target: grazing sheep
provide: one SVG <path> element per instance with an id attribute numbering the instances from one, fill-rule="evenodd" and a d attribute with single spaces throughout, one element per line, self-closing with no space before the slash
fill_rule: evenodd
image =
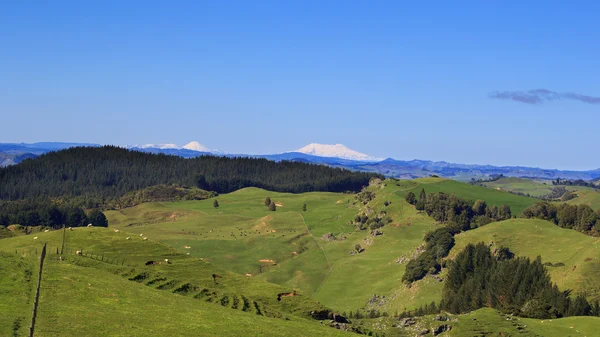
<path id="1" fill-rule="evenodd" d="M 49 229 L 47 229 L 44 231 L 45 233 L 49 232 Z"/>
<path id="2" fill-rule="evenodd" d="M 187 253 L 187 255 L 190 255 L 190 253 Z"/>
<path id="3" fill-rule="evenodd" d="M 38 239 L 38 238 L 37 236 L 32 239 L 36 240 Z"/>
<path id="4" fill-rule="evenodd" d="M 73 231 L 73 228 L 71 227 L 67 228 L 71 231 Z"/>
<path id="5" fill-rule="evenodd" d="M 144 235 L 142 234 L 138 235 L 141 237 Z"/>
<path id="6" fill-rule="evenodd" d="M 245 276 L 249 277 L 253 276 L 249 273 L 246 273 Z"/>
<path id="7" fill-rule="evenodd" d="M 115 233 L 119 233 L 121 231 L 117 229 L 114 230 Z"/>
<path id="8" fill-rule="evenodd" d="M 82 255 L 82 251 L 81 250 L 77 250 L 76 252 L 76 256 L 77 255 L 81 256 Z"/>
<path id="9" fill-rule="evenodd" d="M 130 237 L 127 237 L 126 240 L 130 240 Z"/>
<path id="10" fill-rule="evenodd" d="M 93 227 L 93 225 L 91 223 L 86 226 L 88 227 Z"/>
<path id="11" fill-rule="evenodd" d="M 143 240 L 147 240 L 147 237 L 144 237 Z"/>

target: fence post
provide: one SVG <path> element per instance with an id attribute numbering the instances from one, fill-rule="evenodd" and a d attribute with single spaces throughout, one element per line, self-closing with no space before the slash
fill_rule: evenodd
<path id="1" fill-rule="evenodd" d="M 61 250 L 60 254 L 62 255 L 64 250 L 65 244 L 66 229 L 66 225 L 64 223 L 63 226 L 63 234 L 62 239 Z"/>
<path id="2" fill-rule="evenodd" d="M 41 251 L 39 267 L 38 280 L 36 291 L 33 308 L 31 325 L 29 331 L 29 337 L 33 337 L 34 335 L 35 322 L 36 318 L 38 305 L 39 301 L 40 289 L 42 277 L 43 265 L 46 253 L 46 245 L 45 243 Z"/>

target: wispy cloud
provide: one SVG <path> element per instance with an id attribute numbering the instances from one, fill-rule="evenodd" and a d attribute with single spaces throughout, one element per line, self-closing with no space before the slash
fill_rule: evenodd
<path id="1" fill-rule="evenodd" d="M 576 93 L 560 93 L 544 89 L 533 89 L 535 90 L 517 91 L 497 91 L 489 94 L 490 98 L 496 99 L 511 100 L 518 102 L 529 104 L 541 104 L 547 101 L 561 100 L 563 99 L 574 100 L 590 104 L 600 104 L 600 97 L 589 96 Z"/>

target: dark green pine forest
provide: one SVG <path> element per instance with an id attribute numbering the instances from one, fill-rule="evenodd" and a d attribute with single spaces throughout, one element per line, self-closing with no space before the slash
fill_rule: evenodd
<path id="1" fill-rule="evenodd" d="M 144 153 L 111 146 L 98 147 L 78 147 L 46 154 L 34 159 L 26 160 L 17 165 L 0 169 L 0 226 L 16 223 L 28 226 L 60 227 L 63 223 L 73 227 L 91 224 L 104 227 L 107 222 L 95 213 L 85 212 L 84 209 L 112 209 L 132 206 L 140 202 L 157 201 L 171 201 L 183 199 L 204 199 L 219 193 L 226 193 L 247 187 L 258 187 L 273 191 L 297 193 L 316 191 L 343 192 L 356 192 L 368 184 L 370 179 L 379 176 L 371 173 L 352 172 L 344 169 L 288 161 L 276 162 L 263 159 L 205 156 L 189 159 L 169 155 Z"/>
<path id="2" fill-rule="evenodd" d="M 375 174 L 363 173 L 317 165 L 287 161 L 275 162 L 264 159 L 205 156 L 189 159 L 168 155 L 144 153 L 111 146 L 102 147 L 78 147 L 43 155 L 38 158 L 24 161 L 18 165 L 0 169 L 0 199 L 7 200 L 30 199 L 43 196 L 56 197 L 69 197 L 91 195 L 99 197 L 119 197 L 128 192 L 156 185 L 173 184 L 192 186 L 219 193 L 226 193 L 247 187 L 258 187 L 274 191 L 297 193 L 316 191 L 328 191 L 332 192 L 359 191 Z"/>

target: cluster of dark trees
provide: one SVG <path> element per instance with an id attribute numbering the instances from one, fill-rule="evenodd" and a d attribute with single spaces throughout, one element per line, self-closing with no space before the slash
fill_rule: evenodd
<path id="1" fill-rule="evenodd" d="M 552 180 L 552 184 L 555 185 L 577 186 L 589 187 L 594 188 L 599 190 L 600 186 L 592 181 L 587 181 L 580 179 L 573 180 L 563 179 L 557 178 L 556 180 Z"/>
<path id="2" fill-rule="evenodd" d="M 381 176 L 370 173 L 353 172 L 348 170 L 304 163 L 284 161 L 275 162 L 264 159 L 205 156 L 189 159 L 168 155 L 144 153 L 111 146 L 102 147 L 78 147 L 45 154 L 37 158 L 24 161 L 17 165 L 0 169 L 0 199 L 7 200 L 28 199 L 44 196 L 56 197 L 69 196 L 119 197 L 129 192 L 160 184 L 194 186 L 204 190 L 226 193 L 247 187 L 259 187 L 274 191 L 298 193 L 302 192 L 319 191 L 341 192 L 350 191 L 356 192 L 368 184 L 371 178 Z"/>
<path id="3" fill-rule="evenodd" d="M 264 205 L 268 207 L 269 211 L 276 211 L 277 207 L 276 208 L 276 203 L 273 201 L 272 201 L 270 197 L 266 197 L 265 202 L 264 200 Z"/>
<path id="4" fill-rule="evenodd" d="M 526 218 L 537 218 L 550 221 L 563 228 L 573 229 L 588 235 L 596 236 L 600 235 L 600 211 L 596 212 L 588 205 L 574 205 L 564 204 L 558 205 L 545 202 L 541 202 L 533 205 L 523 210 L 521 217 Z"/>
<path id="5" fill-rule="evenodd" d="M 65 225 L 68 227 L 74 227 L 85 226 L 91 223 L 94 226 L 108 227 L 108 222 L 104 214 L 99 209 L 95 209 L 87 213 L 80 207 L 75 206 L 68 204 L 58 206 L 48 202 L 40 202 L 29 200 L 25 201 L 0 202 L 0 225 L 4 226 L 8 226 L 12 224 L 18 224 L 22 226 L 43 226 L 57 229 Z"/>
<path id="6" fill-rule="evenodd" d="M 453 235 L 448 227 L 444 226 L 439 228 L 432 232 L 427 233 L 425 237 L 425 251 L 421 253 L 418 257 L 409 261 L 406 267 L 402 280 L 404 282 L 410 283 L 424 278 L 428 274 L 437 274 L 441 269 L 441 259 L 447 256 L 455 243 Z"/>
<path id="7" fill-rule="evenodd" d="M 486 179 L 482 178 L 479 179 L 471 178 L 470 184 L 475 185 L 481 186 L 485 187 L 486 186 L 482 183 L 489 182 L 493 182 L 498 180 L 505 177 L 504 176 L 503 174 L 492 174 L 494 175 L 490 175 L 489 178 Z"/>
<path id="8" fill-rule="evenodd" d="M 417 210 L 424 211 L 438 222 L 445 223 L 454 234 L 463 231 L 482 226 L 494 221 L 500 221 L 508 219 L 512 217 L 511 209 L 507 204 L 500 207 L 493 205 L 488 206 L 486 202 L 482 200 L 473 201 L 464 199 L 452 194 L 447 194 L 442 192 L 426 194 L 424 189 L 421 189 L 418 199 L 414 193 L 410 192 L 405 197 L 406 201 L 415 206 Z"/>
<path id="9" fill-rule="evenodd" d="M 598 302 L 590 304 L 582 294 L 570 299 L 570 291 L 560 291 L 556 285 L 551 283 L 549 276 L 539 257 L 532 261 L 523 257 L 514 258 L 512 254 L 492 254 L 489 247 L 482 242 L 476 245 L 470 244 L 458 254 L 455 260 L 448 263 L 448 274 L 444 286 L 440 308 L 453 313 L 465 313 L 484 307 L 491 307 L 508 314 L 514 314 L 519 316 L 543 319 L 570 316 L 579 316 L 600 315 L 600 308 Z"/>
<path id="10" fill-rule="evenodd" d="M 354 223 L 359 230 L 365 230 L 368 228 L 372 230 L 380 228 L 392 222 L 392 219 L 388 216 L 386 211 L 380 211 L 379 214 L 375 215 L 372 218 L 365 214 L 360 214 L 355 216 Z"/>
<path id="11" fill-rule="evenodd" d="M 408 283 L 421 279 L 428 274 L 437 274 L 441 268 L 441 259 L 447 256 L 454 244 L 453 235 L 488 224 L 495 221 L 501 221 L 511 218 L 512 214 L 509 205 L 498 207 L 494 205 L 488 206 L 484 200 L 471 201 L 441 192 L 427 194 L 422 188 L 417 199 L 415 194 L 410 192 L 405 196 L 406 201 L 416 206 L 416 210 L 423 210 L 437 221 L 447 225 L 425 235 L 425 251 L 407 264 L 402 280 Z"/>

